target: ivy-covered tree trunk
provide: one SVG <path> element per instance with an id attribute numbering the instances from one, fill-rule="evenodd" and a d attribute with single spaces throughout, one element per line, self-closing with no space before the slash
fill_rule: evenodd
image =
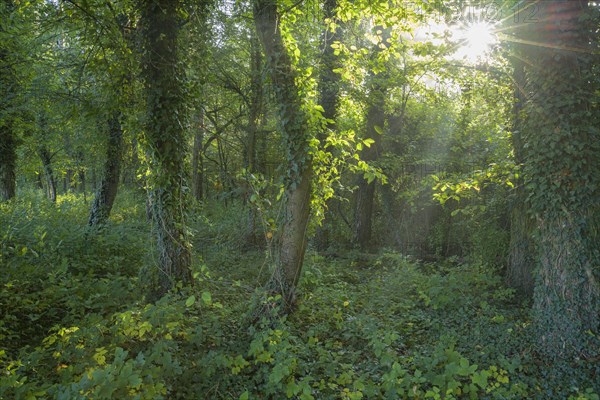
<path id="1" fill-rule="evenodd" d="M 7 201 L 15 196 L 16 184 L 16 162 L 17 158 L 16 153 L 17 140 L 13 128 L 12 118 L 10 109 L 14 106 L 14 102 L 17 92 L 17 79 L 15 75 L 15 71 L 9 59 L 11 51 L 9 44 L 4 40 L 0 42 L 0 201 Z M 8 25 L 11 20 L 10 14 L 13 10 L 14 6 L 13 1 L 9 0 L 5 0 L 0 3 L 0 35 L 9 29 Z M 5 38 L 4 34 L 1 38 Z"/>
<path id="2" fill-rule="evenodd" d="M 123 148 L 123 133 L 119 119 L 121 114 L 116 110 L 109 120 L 108 125 L 109 130 L 106 151 L 106 157 L 102 181 L 94 199 L 91 210 L 88 225 L 93 227 L 105 224 L 110 215 L 118 190 Z"/>
<path id="3" fill-rule="evenodd" d="M 516 181 L 515 192 L 512 201 L 511 213 L 509 257 L 506 277 L 508 285 L 517 290 L 519 294 L 525 297 L 531 297 L 533 293 L 534 283 L 535 248 L 532 236 L 534 228 L 534 221 L 531 217 L 526 199 L 527 195 L 523 179 L 520 175 Z M 522 113 L 525 102 L 525 65 L 519 57 L 515 57 L 512 62 L 514 70 L 513 79 L 515 86 L 514 92 L 515 102 L 513 110 L 513 122 L 512 143 L 515 162 L 520 169 L 524 161 L 523 156 L 524 151 L 522 133 L 523 126 L 522 121 Z"/>
<path id="4" fill-rule="evenodd" d="M 384 72 L 377 74 L 371 72 L 369 87 L 368 106 L 366 118 L 366 122 L 365 139 L 369 139 L 373 141 L 371 145 L 363 148 L 361 155 L 361 159 L 368 163 L 371 163 L 379 158 L 382 133 L 385 122 L 385 103 L 387 90 L 385 81 L 386 77 Z M 356 194 L 354 219 L 353 228 L 353 243 L 362 248 L 367 248 L 371 240 L 372 230 L 372 224 L 375 195 L 376 180 L 369 181 L 361 175 L 358 179 L 358 188 Z M 376 59 L 382 50 L 378 43 L 374 52 Z M 385 36 L 383 43 L 385 47 Z"/>
<path id="5" fill-rule="evenodd" d="M 335 54 L 332 44 L 341 39 L 342 31 L 340 25 L 332 32 L 327 25 L 322 34 L 321 43 L 321 47 L 323 52 L 318 85 L 320 105 L 323 107 L 322 117 L 329 121 L 326 127 L 319 133 L 319 139 L 323 149 L 330 129 L 334 131 L 336 124 L 335 122 L 339 105 L 339 88 L 341 77 L 339 73 L 333 71 L 341 67 L 339 58 Z M 331 203 L 328 200 L 324 206 L 324 216 L 320 226 L 318 226 L 315 235 L 314 244 L 317 250 L 322 251 L 326 250 L 329 246 L 330 226 L 331 213 L 329 210 Z M 323 2 L 323 9 L 326 24 L 334 19 L 337 6 L 337 0 L 327 0 Z"/>
<path id="6" fill-rule="evenodd" d="M 565 1 L 530 2 L 537 8 L 539 23 L 532 23 L 525 27 L 524 43 L 532 43 L 527 50 L 529 57 L 526 64 L 529 97 L 524 131 L 526 184 L 538 229 L 538 271 L 534 295 L 533 318 L 541 353 L 551 361 L 566 360 L 597 355 L 599 326 L 600 320 L 600 252 L 598 248 L 600 237 L 599 213 L 600 183 L 600 111 L 593 97 L 598 95 L 598 77 L 593 74 L 593 66 L 598 57 L 590 46 L 589 11 L 587 1 Z"/>
<path id="7" fill-rule="evenodd" d="M 181 3 L 175 0 L 150 0 L 140 1 L 143 48 L 144 52 L 142 66 L 147 109 L 145 131 L 151 174 L 149 178 L 151 211 L 157 237 L 157 246 L 159 253 L 159 265 L 156 271 L 158 276 L 151 290 L 151 297 L 162 296 L 173 287 L 176 281 L 190 281 L 190 271 L 191 255 L 184 222 L 185 208 L 184 194 L 182 190 L 185 181 L 184 162 L 186 145 L 184 133 L 184 117 L 183 74 L 179 64 L 177 40 L 179 23 L 177 14 Z"/>
<path id="8" fill-rule="evenodd" d="M 306 247 L 306 230 L 310 213 L 311 182 L 312 176 L 311 160 L 309 152 L 309 137 L 307 117 L 302 109 L 302 103 L 295 81 L 296 73 L 283 42 L 279 24 L 280 20 L 275 0 L 254 0 L 254 18 L 258 35 L 264 47 L 272 85 L 276 100 L 279 128 L 284 139 L 287 159 L 287 173 L 285 185 L 285 212 L 281 230 L 279 259 L 271 281 L 271 289 L 282 295 L 286 310 L 290 311 L 295 302 L 295 291 L 300 275 Z"/>

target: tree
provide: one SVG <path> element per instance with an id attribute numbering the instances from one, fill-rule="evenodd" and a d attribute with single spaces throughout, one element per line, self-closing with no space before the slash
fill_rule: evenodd
<path id="1" fill-rule="evenodd" d="M 129 59 L 129 48 L 133 47 L 131 35 L 127 31 L 129 20 L 124 14 L 117 14 L 113 8 L 109 6 L 113 18 L 106 24 L 114 27 L 114 32 L 110 50 L 114 56 L 112 68 L 105 65 L 103 69 L 109 71 L 106 80 L 108 96 L 107 103 L 112 105 L 112 110 L 108 110 L 108 133 L 106 143 L 106 157 L 103 168 L 102 179 L 93 202 L 88 222 L 91 227 L 104 224 L 108 219 L 117 195 L 123 158 L 123 130 L 121 125 L 122 111 L 124 101 L 123 97 L 124 87 L 132 85 L 132 75 L 130 70 L 131 64 Z"/>
<path id="2" fill-rule="evenodd" d="M 44 174 L 46 178 L 46 182 L 47 196 L 52 202 L 56 202 L 57 196 L 56 181 L 52 164 L 52 156 L 49 151 L 45 144 L 41 144 L 38 149 L 38 153 L 43 166 Z M 44 124 L 41 129 L 45 128 Z"/>
<path id="3" fill-rule="evenodd" d="M 310 205 L 312 170 L 307 116 L 302 108 L 302 100 L 295 82 L 297 73 L 293 66 L 282 38 L 280 17 L 275 0 L 254 0 L 254 17 L 257 33 L 264 47 L 272 87 L 275 97 L 279 129 L 283 138 L 287 161 L 287 168 L 285 180 L 285 209 L 280 236 L 279 258 L 271 282 L 271 288 L 282 296 L 286 311 L 290 311 L 295 302 L 295 291 L 301 272 L 306 246 L 306 230 L 310 213 Z"/>
<path id="4" fill-rule="evenodd" d="M 372 141 L 372 145 L 364 147 L 360 158 L 367 163 L 375 161 L 379 158 L 381 139 L 385 122 L 385 109 L 387 88 L 385 67 L 380 71 L 371 71 L 369 78 L 369 88 L 365 134 L 365 139 Z M 366 248 L 371 240 L 373 212 L 375 197 L 375 180 L 364 177 L 358 177 L 358 190 L 357 188 L 353 230 L 353 242 L 362 248 Z M 375 31 L 383 32 L 373 50 L 375 63 L 384 62 L 378 58 L 384 49 L 388 47 L 388 40 L 390 36 L 390 30 L 377 25 Z"/>
<path id="5" fill-rule="evenodd" d="M 259 41 L 254 31 L 252 30 L 250 40 L 250 92 L 247 135 L 245 140 L 246 148 L 244 164 L 247 173 L 252 174 L 259 172 L 264 173 L 264 171 L 259 171 L 258 154 L 257 149 L 259 130 L 263 117 L 264 112 L 263 79 L 262 75 L 263 69 L 263 59 Z M 258 242 L 257 227 L 257 211 L 255 207 L 250 204 L 248 215 L 248 226 L 245 240 L 248 245 L 256 245 Z"/>
<path id="6" fill-rule="evenodd" d="M 201 201 L 204 196 L 204 168 L 203 145 L 205 126 L 204 110 L 200 109 L 198 113 L 197 122 L 194 127 L 194 134 L 192 156 L 192 195 L 197 201 Z"/>
<path id="7" fill-rule="evenodd" d="M 259 40 L 253 31 L 250 38 L 250 92 L 248 121 L 248 125 L 246 141 L 245 168 L 251 173 L 256 171 L 257 163 L 257 137 L 263 112 L 263 81 L 262 77 L 263 63 Z"/>
<path id="8" fill-rule="evenodd" d="M 11 31 L 11 23 L 14 19 L 12 15 L 16 7 L 12 0 L 3 0 L 0 4 L 0 201 L 5 201 L 15 197 L 16 181 L 16 164 L 17 158 L 16 154 L 17 138 L 14 130 L 13 111 L 16 96 L 18 92 L 17 87 L 17 80 L 14 55 L 15 48 L 15 33 Z"/>
<path id="9" fill-rule="evenodd" d="M 179 1 L 165 0 L 140 1 L 143 50 L 142 68 L 146 100 L 146 121 L 144 130 L 151 173 L 149 180 L 150 188 L 149 196 L 153 220 L 155 225 L 159 255 L 158 280 L 152 288 L 152 296 L 163 295 L 174 286 L 175 281 L 190 281 L 190 272 L 191 254 L 184 223 L 185 207 L 183 188 L 185 179 L 184 162 L 186 144 L 184 133 L 184 106 L 183 79 L 181 67 L 178 62 L 178 31 L 180 24 L 178 20 Z"/>
<path id="10" fill-rule="evenodd" d="M 114 111 L 108 122 L 108 138 L 106 148 L 106 157 L 104 167 L 103 177 L 93 202 L 88 222 L 89 226 L 98 226 L 103 224 L 107 221 L 117 194 L 120 176 L 123 147 L 123 133 L 120 121 L 121 113 L 118 111 Z"/>
<path id="11" fill-rule="evenodd" d="M 205 195 L 204 190 L 205 174 L 204 157 L 204 141 L 206 130 L 205 112 L 207 107 L 206 101 L 207 95 L 207 77 L 209 73 L 206 67 L 210 56 L 210 36 L 211 31 L 208 21 L 211 3 L 207 1 L 202 1 L 187 5 L 193 9 L 186 11 L 195 16 L 193 23 L 188 23 L 181 42 L 187 43 L 184 59 L 180 61 L 186 66 L 186 73 L 191 76 L 190 80 L 192 84 L 189 95 L 196 100 L 192 111 L 191 124 L 193 135 L 191 165 L 191 194 L 198 201 L 202 201 Z"/>
<path id="12" fill-rule="evenodd" d="M 537 22 L 518 27 L 522 42 L 530 44 L 527 49 L 526 74 L 529 95 L 524 124 L 524 168 L 531 207 L 537 223 L 537 275 L 534 295 L 533 316 L 541 353 L 551 360 L 570 359 L 597 354 L 597 344 L 588 332 L 597 334 L 600 321 L 600 270 L 598 200 L 600 185 L 600 114 L 596 100 L 599 81 L 593 70 L 597 57 L 597 48 L 590 47 L 590 31 L 592 11 L 587 1 L 527 2 L 527 6 L 536 9 Z"/>
<path id="13" fill-rule="evenodd" d="M 335 122 L 339 105 L 339 93 L 341 78 L 340 74 L 335 71 L 341 67 L 341 63 L 332 45 L 341 39 L 342 33 L 341 26 L 330 27 L 334 22 L 335 13 L 337 6 L 337 0 L 326 0 L 323 4 L 323 8 L 326 27 L 323 31 L 321 39 L 321 47 L 323 51 L 318 87 L 319 93 L 319 102 L 323 109 L 322 117 L 325 119 L 326 124 L 320 132 L 319 139 L 321 143 L 321 148 L 325 148 L 325 144 L 329 131 L 335 129 L 336 124 Z M 327 211 L 332 202 L 328 202 L 324 205 L 325 211 L 323 220 L 317 228 L 315 236 L 315 247 L 321 251 L 325 250 L 329 245 L 329 222 L 327 217 L 331 218 L 330 212 Z M 329 149 L 324 150 L 329 153 Z"/>

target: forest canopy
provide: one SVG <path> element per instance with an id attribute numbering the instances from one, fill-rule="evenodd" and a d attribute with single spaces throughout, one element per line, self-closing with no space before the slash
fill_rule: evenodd
<path id="1" fill-rule="evenodd" d="M 0 399 L 522 399 L 527 398 L 600 400 L 600 2 L 584 0 L 300 0 L 0 0 Z"/>

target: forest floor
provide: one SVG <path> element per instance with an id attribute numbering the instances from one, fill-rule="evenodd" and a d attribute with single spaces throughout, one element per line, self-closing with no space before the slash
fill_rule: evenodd
<path id="1" fill-rule="evenodd" d="M 144 218 L 143 200 L 130 193 L 120 198 L 109 225 L 96 234 L 86 231 L 87 205 L 81 197 L 65 196 L 54 206 L 33 193 L 12 204 L 0 206 L 0 399 L 286 399 L 443 399 L 466 398 L 514 399 L 537 398 L 598 399 L 600 365 L 583 360 L 559 365 L 545 365 L 536 355 L 536 344 L 530 341 L 529 305 L 504 286 L 500 273 L 484 265 L 460 264 L 455 262 L 425 263 L 386 249 L 370 254 L 342 249 L 327 258 L 309 249 L 300 286 L 297 309 L 288 317 L 268 316 L 255 319 L 256 304 L 274 304 L 273 299 L 259 289 L 270 274 L 267 249 L 242 250 L 242 206 L 211 205 L 192 214 L 191 225 L 194 235 L 194 285 L 182 287 L 152 305 L 143 299 L 144 271 L 155 266 L 150 225 Z"/>

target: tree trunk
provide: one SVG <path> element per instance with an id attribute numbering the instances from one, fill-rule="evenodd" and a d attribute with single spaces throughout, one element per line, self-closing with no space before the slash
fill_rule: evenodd
<path id="1" fill-rule="evenodd" d="M 135 184 L 137 188 L 141 185 L 138 181 L 138 172 L 140 168 L 139 149 L 137 136 L 135 133 L 132 138 L 131 149 L 132 154 L 131 155 L 131 182 L 129 183 Z"/>
<path id="2" fill-rule="evenodd" d="M 373 142 L 370 147 L 365 147 L 361 153 L 361 159 L 368 163 L 372 163 L 378 159 L 380 151 L 382 131 L 385 123 L 385 108 L 386 90 L 383 73 L 381 73 L 377 76 L 371 76 L 371 89 L 368 100 L 368 109 L 366 119 L 366 126 L 365 139 L 371 139 Z M 368 247 L 371 241 L 373 212 L 375 195 L 375 180 L 370 182 L 362 176 L 358 178 L 358 187 L 356 195 L 354 222 L 353 242 L 363 249 Z M 376 53 L 381 51 L 378 46 Z"/>
<path id="3" fill-rule="evenodd" d="M 287 312 L 291 311 L 295 302 L 295 291 L 300 275 L 306 247 L 306 230 L 309 218 L 312 174 L 307 117 L 302 110 L 302 102 L 295 83 L 296 72 L 282 40 L 276 3 L 274 0 L 254 0 L 254 17 L 257 33 L 264 47 L 277 105 L 279 128 L 284 139 L 284 145 L 287 152 L 287 175 L 285 183 L 285 212 L 281 230 L 279 261 L 270 284 L 271 288 L 277 293 L 281 294 Z"/>
<path id="4" fill-rule="evenodd" d="M 526 206 L 526 194 L 525 189 L 522 185 L 522 182 L 517 182 L 515 197 L 510 216 L 511 220 L 510 231 L 509 260 L 506 277 L 508 285 L 516 290 L 519 295 L 528 298 L 532 297 L 534 287 L 535 247 L 532 239 L 535 226 L 535 221 L 531 217 Z"/>
<path id="5" fill-rule="evenodd" d="M 197 201 L 201 201 L 204 196 L 203 190 L 204 180 L 203 144 L 205 128 L 204 111 L 201 109 L 198 121 L 198 125 L 195 130 L 192 157 L 192 195 Z"/>
<path id="6" fill-rule="evenodd" d="M 527 195 L 522 177 L 519 177 L 516 181 L 515 193 L 511 210 L 511 225 L 510 232 L 509 261 L 506 276 L 508 285 L 517 290 L 519 294 L 525 297 L 532 297 L 534 286 L 533 272 L 535 264 L 534 254 L 535 250 L 532 238 L 534 226 L 534 222 L 530 215 L 526 200 Z M 523 108 L 526 100 L 524 93 L 526 83 L 524 63 L 516 56 L 512 61 L 514 71 L 513 75 L 515 86 L 514 92 L 515 102 L 513 113 L 513 125 L 512 140 L 515 162 L 520 169 L 524 161 L 523 156 L 524 150 L 523 146 L 522 131 L 523 125 L 521 120 Z"/>
<path id="7" fill-rule="evenodd" d="M 385 227 L 386 245 L 396 248 L 402 252 L 406 252 L 403 248 L 403 242 L 401 238 L 401 232 L 399 228 L 401 219 L 401 212 L 397 211 L 402 209 L 397 204 L 394 191 L 391 185 L 385 185 L 381 187 L 381 195 L 383 216 L 386 220 Z"/>
<path id="8" fill-rule="evenodd" d="M 372 222 L 375 188 L 375 181 L 369 182 L 361 176 L 358 181 L 358 187 L 356 196 L 354 224 L 353 225 L 353 243 L 357 244 L 362 249 L 366 249 L 370 244 L 372 232 Z M 369 161 L 364 154 L 362 160 Z"/>
<path id="9" fill-rule="evenodd" d="M 84 200 L 84 202 L 87 202 L 86 180 L 85 170 L 83 167 L 78 170 L 79 188 L 79 192 L 83 194 Z"/>
<path id="10" fill-rule="evenodd" d="M 569 360 L 596 355 L 599 341 L 592 336 L 598 334 L 600 318 L 600 304 L 598 234 L 598 204 L 600 181 L 600 144 L 598 139 L 599 113 L 593 101 L 598 89 L 598 80 L 594 75 L 593 66 L 597 59 L 594 48 L 590 48 L 590 26 L 585 17 L 588 11 L 588 1 L 529 2 L 539 10 L 537 16 L 542 23 L 524 24 L 523 44 L 528 42 L 526 66 L 528 90 L 532 95 L 526 108 L 527 114 L 524 131 L 526 184 L 532 209 L 538 225 L 538 273 L 534 294 L 533 319 L 540 351 L 549 361 Z"/>
<path id="11" fill-rule="evenodd" d="M 76 163 L 77 189 L 78 193 L 82 193 L 84 196 L 84 200 L 86 197 L 86 185 L 85 166 L 84 168 L 85 162 L 83 153 L 80 149 L 76 153 Z"/>
<path id="12" fill-rule="evenodd" d="M 371 72 L 369 79 L 368 109 L 366 119 L 366 124 L 365 139 L 371 139 L 373 142 L 370 147 L 365 147 L 361 153 L 361 159 L 369 164 L 378 159 L 380 151 L 382 133 L 385 122 L 385 105 L 387 89 L 387 75 L 384 71 L 377 74 Z M 371 241 L 373 213 L 375 194 L 375 180 L 370 182 L 362 176 L 358 178 L 358 187 L 356 196 L 354 222 L 353 227 L 353 243 L 364 249 L 368 247 Z M 389 29 L 383 29 L 380 25 L 374 30 L 382 30 L 383 34 L 381 38 L 381 42 L 375 45 L 373 52 L 376 60 L 382 51 L 387 45 L 386 41 L 390 36 Z"/>
<path id="13" fill-rule="evenodd" d="M 114 203 L 118 190 L 123 148 L 123 134 L 120 122 L 120 112 L 115 111 L 108 123 L 109 127 L 108 138 L 106 150 L 107 152 L 102 181 L 94 199 L 89 218 L 88 225 L 93 227 L 105 224 L 108 219 Z"/>
<path id="14" fill-rule="evenodd" d="M 15 196 L 16 188 L 16 141 L 10 125 L 0 126 L 0 201 L 5 201 L 9 200 Z"/>
<path id="15" fill-rule="evenodd" d="M 173 287 L 176 281 L 190 282 L 191 278 L 190 270 L 191 256 L 184 220 L 185 210 L 184 194 L 182 190 L 185 178 L 184 173 L 184 158 L 186 146 L 184 132 L 184 96 L 182 92 L 183 72 L 179 64 L 177 40 L 179 23 L 178 18 L 179 1 L 169 0 L 140 1 L 141 13 L 142 40 L 144 45 L 144 55 L 142 65 L 147 108 L 145 132 L 151 173 L 149 180 L 150 190 L 149 195 L 156 235 L 159 254 L 159 265 L 155 272 L 159 275 L 151 284 L 150 298 L 156 298 L 165 294 Z"/>
<path id="16" fill-rule="evenodd" d="M 310 202 L 312 171 L 306 168 L 299 177 L 299 182 L 295 188 L 286 190 L 287 198 L 287 202 L 285 212 L 285 219 L 282 231 L 281 241 L 280 258 L 281 266 L 284 273 L 284 278 L 283 282 L 288 291 L 282 290 L 287 305 L 293 305 L 295 301 L 295 289 L 299 280 L 305 253 L 307 242 L 306 229 L 310 214 Z"/>
<path id="17" fill-rule="evenodd" d="M 0 136 L 0 201 L 7 201 L 15 196 L 16 186 L 16 151 L 17 141 L 13 130 L 10 112 L 8 110 L 14 105 L 13 102 L 17 92 L 17 77 L 9 59 L 11 48 L 10 44 L 5 42 L 5 35 L 3 35 L 3 41 L 0 45 L 0 86 L 3 90 L 0 99 Z M 11 20 L 10 15 L 14 9 L 14 5 L 12 1 L 5 1 L 0 7 L 0 33 L 6 32 Z"/>
<path id="18" fill-rule="evenodd" d="M 251 94 L 247 136 L 246 143 L 245 167 L 250 172 L 256 171 L 257 157 L 257 153 L 256 149 L 257 141 L 257 137 L 259 126 L 263 112 L 263 88 L 262 71 L 263 63 L 259 40 L 254 34 L 251 39 L 251 69 L 250 73 L 251 79 Z"/>
<path id="19" fill-rule="evenodd" d="M 38 189 L 43 190 L 44 188 L 42 180 L 42 173 L 38 171 L 35 172 L 36 176 L 36 185 Z"/>
<path id="20" fill-rule="evenodd" d="M 251 89 L 251 95 L 249 107 L 248 126 L 246 141 L 245 167 L 248 174 L 253 174 L 258 172 L 258 156 L 257 149 L 259 129 L 263 114 L 264 103 L 263 96 L 263 80 L 262 76 L 263 62 L 259 39 L 254 33 L 250 38 L 251 46 L 251 59 L 250 63 Z M 259 243 L 258 225 L 257 222 L 258 218 L 256 206 L 247 202 L 248 210 L 245 242 L 248 247 L 256 247 Z M 248 187 L 244 194 L 244 198 L 248 198 L 251 194 Z M 267 154 L 261 153 L 263 159 Z"/>
<path id="21" fill-rule="evenodd" d="M 342 35 L 340 26 L 332 33 L 328 27 L 324 29 L 321 39 L 321 47 L 323 50 L 323 55 L 318 84 L 319 92 L 320 104 L 323 108 L 323 118 L 329 120 L 326 127 L 320 132 L 319 139 L 323 149 L 330 130 L 334 130 L 336 126 L 335 121 L 339 104 L 339 88 L 341 75 L 333 71 L 341 67 L 339 59 L 335 54 L 334 50 L 331 46 L 334 42 L 339 41 Z M 327 200 L 324 205 L 324 214 L 323 219 L 316 230 L 314 242 L 315 248 L 319 251 L 325 251 L 329 246 L 330 227 L 331 213 L 330 209 L 331 203 Z M 323 4 L 325 20 L 334 20 L 337 6 L 337 0 L 326 0 Z"/>
<path id="22" fill-rule="evenodd" d="M 41 145 L 38 150 L 38 153 L 42 162 L 43 167 L 46 180 L 47 196 L 52 202 L 56 202 L 57 198 L 56 182 L 55 179 L 51 161 L 51 156 L 48 150 L 45 145 Z"/>
<path id="23" fill-rule="evenodd" d="M 92 189 L 95 193 L 97 189 L 97 174 L 96 167 L 94 166 L 92 166 L 91 173 L 91 179 Z"/>

